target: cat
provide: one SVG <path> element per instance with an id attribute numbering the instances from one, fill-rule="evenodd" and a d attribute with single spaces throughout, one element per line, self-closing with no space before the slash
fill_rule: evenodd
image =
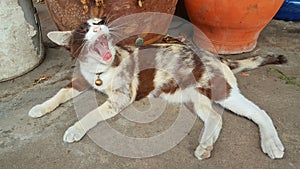
<path id="1" fill-rule="evenodd" d="M 106 94 L 108 98 L 102 105 L 89 113 L 66 130 L 63 137 L 64 141 L 70 143 L 80 140 L 86 133 L 90 129 L 94 127 L 100 122 L 115 116 L 121 111 L 135 101 L 147 97 L 154 97 L 161 98 L 169 102 L 183 104 L 190 110 L 196 114 L 204 123 L 204 131 L 199 144 L 194 153 L 199 160 L 209 158 L 214 144 L 218 137 L 222 126 L 222 117 L 212 107 L 212 103 L 216 103 L 237 114 L 246 117 L 254 122 L 258 125 L 260 133 L 262 151 L 268 155 L 271 159 L 282 158 L 284 154 L 284 147 L 271 120 L 267 113 L 245 97 L 240 93 L 234 73 L 249 69 L 253 69 L 265 64 L 278 63 L 282 63 L 286 62 L 285 56 L 257 56 L 253 58 L 233 61 L 225 58 L 215 59 L 214 54 L 207 51 L 202 50 L 197 54 L 187 45 L 178 43 L 174 44 L 155 44 L 138 47 L 121 45 L 113 45 L 110 30 L 105 22 L 105 18 L 93 18 L 88 20 L 73 31 L 57 31 L 49 32 L 48 36 L 53 42 L 70 50 L 73 56 L 79 60 L 80 66 L 80 72 L 83 78 L 77 78 L 51 98 L 43 103 L 35 106 L 29 111 L 29 116 L 36 118 L 40 117 L 52 111 L 61 104 L 77 96 L 82 93 L 85 85 L 90 85 L 95 89 Z"/>

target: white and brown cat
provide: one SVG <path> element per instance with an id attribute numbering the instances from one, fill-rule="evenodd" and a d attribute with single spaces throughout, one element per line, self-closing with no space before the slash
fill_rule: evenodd
<path id="1" fill-rule="evenodd" d="M 105 25 L 104 18 L 100 19 L 95 18 L 89 20 L 81 25 L 74 31 L 57 31 L 51 32 L 47 35 L 51 40 L 59 45 L 67 47 L 70 51 L 80 62 L 80 71 L 83 78 L 78 78 L 61 90 L 53 97 L 41 104 L 35 106 L 29 111 L 29 116 L 36 118 L 44 115 L 52 111 L 61 104 L 78 95 L 83 92 L 84 86 L 88 84 L 97 90 L 108 95 L 107 101 L 96 109 L 92 111 L 66 130 L 62 140 L 70 143 L 78 141 L 85 135 L 87 131 L 95 126 L 102 121 L 114 117 L 133 102 L 146 97 L 158 97 L 164 99 L 169 102 L 182 104 L 186 105 L 188 109 L 196 113 L 204 123 L 204 131 L 199 144 L 194 153 L 198 159 L 208 158 L 215 142 L 219 135 L 222 125 L 222 117 L 212 107 L 212 102 L 217 103 L 227 109 L 237 114 L 248 118 L 252 120 L 258 125 L 260 132 L 262 152 L 268 154 L 271 159 L 282 158 L 284 154 L 284 148 L 279 138 L 271 119 L 266 112 L 243 96 L 240 92 L 233 72 L 238 72 L 247 69 L 252 69 L 264 64 L 285 62 L 285 58 L 281 56 L 277 57 L 273 56 L 268 56 L 264 57 L 258 56 L 254 58 L 235 61 L 214 59 L 214 55 L 205 51 L 196 54 L 193 50 L 186 45 L 182 44 L 155 44 L 141 47 L 112 45 L 112 38 L 109 27 Z"/>

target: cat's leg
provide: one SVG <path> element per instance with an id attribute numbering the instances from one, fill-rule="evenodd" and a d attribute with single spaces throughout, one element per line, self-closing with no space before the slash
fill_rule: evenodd
<path id="1" fill-rule="evenodd" d="M 57 94 L 52 97 L 48 100 L 41 104 L 36 105 L 32 108 L 31 109 L 28 114 L 30 117 L 37 118 L 42 116 L 52 111 L 56 108 L 61 104 L 80 94 L 80 92 L 73 88 L 64 88 L 60 90 L 59 90 Z"/>
<path id="2" fill-rule="evenodd" d="M 130 99 L 124 95 L 114 95 L 116 96 L 110 98 L 116 98 L 114 99 L 109 99 L 100 106 L 92 111 L 90 112 L 72 126 L 67 129 L 64 134 L 63 138 L 64 142 L 73 143 L 71 142 L 79 141 L 88 131 L 94 127 L 100 122 L 111 118 L 117 115 L 119 112 L 130 104 Z"/>
<path id="3" fill-rule="evenodd" d="M 264 153 L 268 154 L 270 158 L 274 159 L 277 158 L 282 158 L 284 154 L 284 148 L 279 138 L 276 130 L 273 124 L 271 119 L 264 110 L 260 109 L 257 105 L 250 101 L 241 94 L 240 93 L 238 89 L 234 88 L 233 88 L 228 98 L 222 101 L 218 101 L 219 104 L 237 114 L 248 118 L 254 121 L 258 126 L 260 130 L 261 142 L 261 147 Z"/>
<path id="4" fill-rule="evenodd" d="M 222 120 L 221 115 L 216 112 L 212 107 L 211 101 L 206 96 L 200 95 L 196 102 L 194 99 L 193 103 L 186 104 L 186 107 L 190 110 L 196 113 L 201 119 L 204 123 L 204 128 L 202 133 L 200 136 L 199 144 L 194 153 L 195 156 L 200 160 L 207 158 L 209 158 L 213 149 L 213 145 L 217 139 L 221 130 L 222 126 Z"/>
<path id="5" fill-rule="evenodd" d="M 30 117 L 37 118 L 42 116 L 52 111 L 56 108 L 61 104 L 77 96 L 85 90 L 88 86 L 87 82 L 83 79 L 80 79 L 78 78 L 69 83 L 66 87 L 59 90 L 57 94 L 52 97 L 48 100 L 41 104 L 36 105 L 32 108 L 31 109 L 28 114 Z"/>
<path id="6" fill-rule="evenodd" d="M 245 59 L 235 60 L 225 59 L 227 58 L 223 57 L 220 58 L 222 62 L 229 66 L 233 73 L 235 73 L 235 74 L 239 72 L 246 71 L 258 68 L 258 67 L 270 64 L 282 64 L 287 63 L 287 60 L 285 56 L 281 55 L 267 55 L 265 56 L 257 56 Z"/>

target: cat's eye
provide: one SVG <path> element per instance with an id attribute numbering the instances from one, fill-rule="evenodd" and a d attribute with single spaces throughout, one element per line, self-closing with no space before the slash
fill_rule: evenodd
<path id="1" fill-rule="evenodd" d="M 102 17 L 100 21 L 92 24 L 96 25 L 104 25 L 106 22 L 106 17 Z"/>
<path id="2" fill-rule="evenodd" d="M 105 24 L 105 20 L 102 20 L 100 21 L 92 24 L 95 25 L 104 25 Z"/>
<path id="3" fill-rule="evenodd" d="M 88 23 L 84 23 L 80 25 L 80 29 L 85 32 L 87 32 L 88 31 L 90 26 L 89 27 Z"/>

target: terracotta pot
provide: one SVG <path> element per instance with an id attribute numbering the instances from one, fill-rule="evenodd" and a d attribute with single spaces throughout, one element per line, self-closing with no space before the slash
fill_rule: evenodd
<path id="1" fill-rule="evenodd" d="M 211 51 L 221 54 L 233 54 L 251 51 L 256 47 L 257 39 L 261 31 L 270 21 L 276 13 L 282 4 L 284 0 L 242 0 L 238 1 L 234 0 L 185 0 L 185 6 L 191 22 L 195 25 L 211 40 L 212 46 L 202 40 L 201 36 L 196 34 L 194 37 L 196 42 L 201 46 Z"/>
<path id="2" fill-rule="evenodd" d="M 176 8 L 177 0 L 158 0 L 160 1 L 152 0 L 46 0 L 47 7 L 52 19 L 55 23 L 59 30 L 71 30 L 88 19 L 94 17 L 100 17 L 104 16 L 108 17 L 110 22 L 118 18 L 132 14 L 136 13 L 147 12 L 157 12 L 161 13 L 174 14 Z M 157 35 L 148 33 L 150 34 L 143 34 L 138 36 L 143 38 L 144 38 L 145 42 L 144 44 L 148 44 L 156 41 L 161 38 L 161 35 Z M 159 25 L 164 28 L 166 33 L 171 20 L 165 20 L 163 21 L 157 20 L 156 23 L 147 23 L 150 25 Z M 137 36 L 135 36 L 123 41 L 123 43 L 130 44 L 134 44 Z M 144 29 L 139 27 L 134 28 L 137 29 Z M 95 4 L 102 1 L 104 3 Z"/>

